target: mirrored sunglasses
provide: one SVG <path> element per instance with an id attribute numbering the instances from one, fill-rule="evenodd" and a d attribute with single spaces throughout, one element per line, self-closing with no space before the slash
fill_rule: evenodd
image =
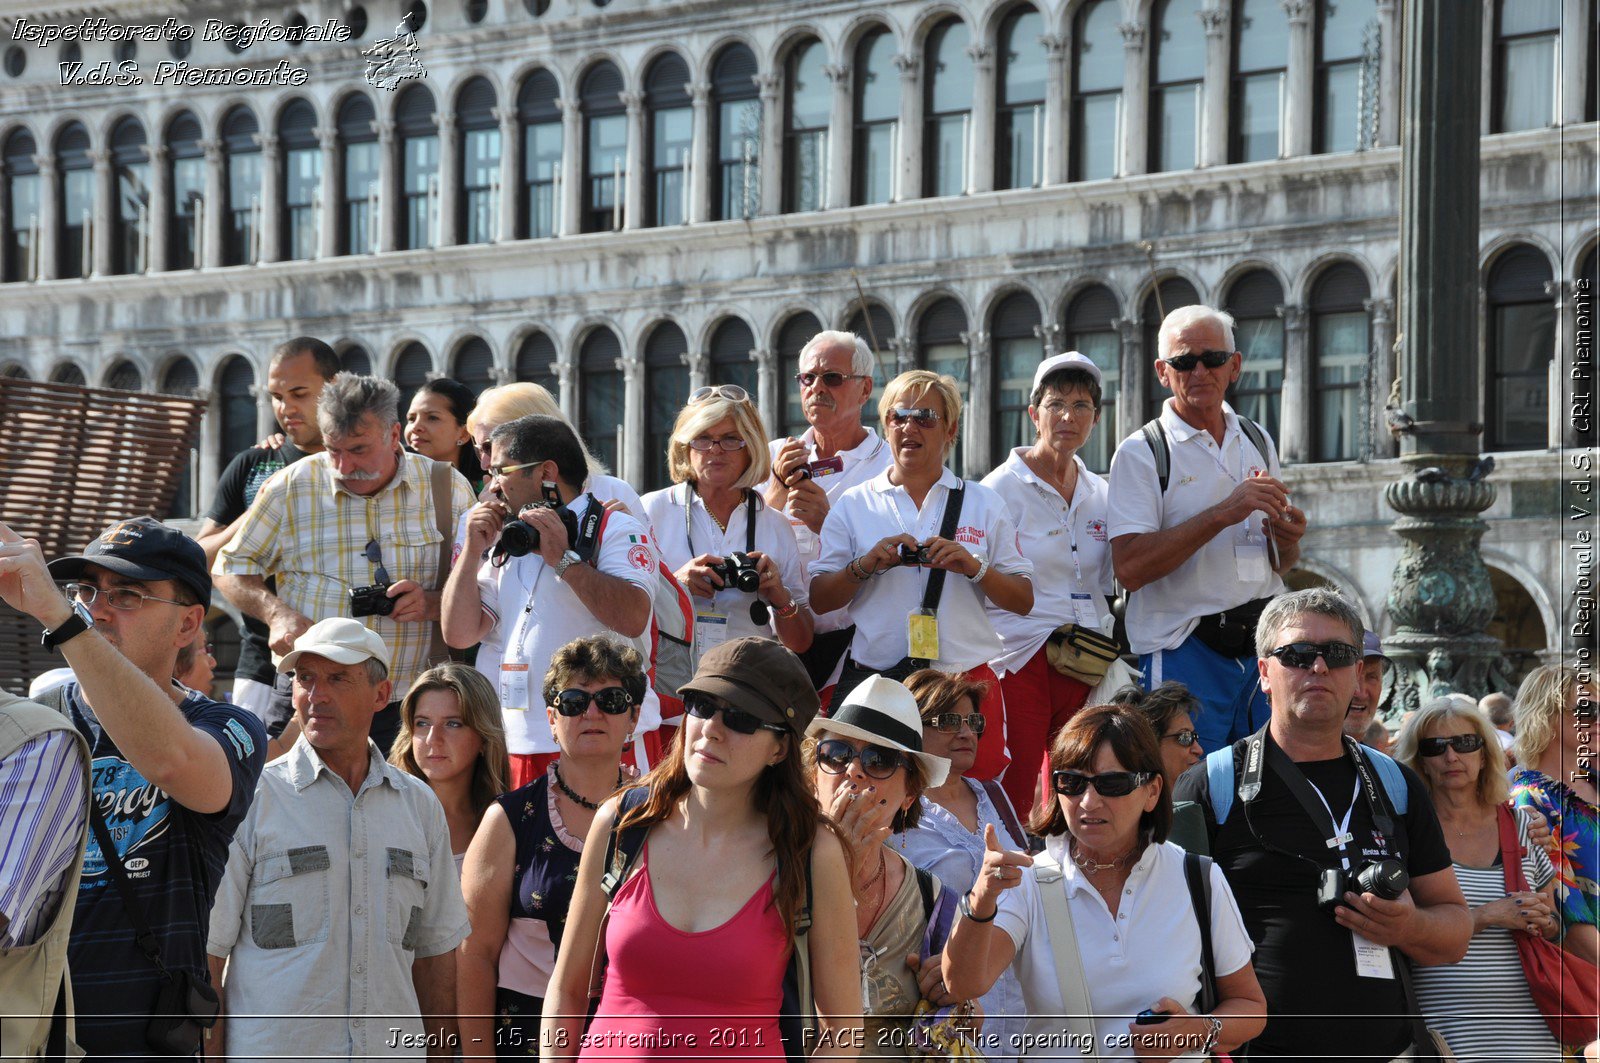
<path id="1" fill-rule="evenodd" d="M 1443 755 L 1447 748 L 1452 749 L 1458 754 L 1463 755 L 1481 750 L 1485 744 L 1481 734 L 1471 733 L 1444 737 L 1423 738 L 1418 741 L 1418 753 L 1425 757 L 1433 757 Z"/>
<path id="2" fill-rule="evenodd" d="M 552 704 L 558 714 L 564 717 L 576 717 L 585 713 L 591 701 L 605 714 L 614 716 L 626 713 L 633 704 L 633 699 L 623 687 L 605 687 L 593 692 L 575 688 L 564 689 L 556 695 Z"/>
<path id="3" fill-rule="evenodd" d="M 1361 648 L 1346 643 L 1334 642 L 1321 643 L 1307 642 L 1297 642 L 1278 647 L 1268 652 L 1266 656 L 1276 658 L 1286 666 L 1305 670 L 1313 668 L 1317 658 L 1321 656 L 1330 670 L 1353 666 L 1361 660 Z"/>
<path id="4" fill-rule="evenodd" d="M 902 426 L 908 423 L 914 423 L 919 427 L 926 430 L 935 428 L 943 418 L 940 412 L 930 408 L 914 408 L 896 407 L 889 410 L 886 416 L 887 423 L 891 425 Z"/>
<path id="5" fill-rule="evenodd" d="M 1150 782 L 1154 776 L 1150 772 L 1111 772 L 1094 775 L 1068 770 L 1058 770 L 1051 773 L 1051 784 L 1056 793 L 1071 797 L 1081 797 L 1091 784 L 1101 797 L 1121 797 L 1130 794 L 1137 788 Z"/>
<path id="6" fill-rule="evenodd" d="M 900 751 L 869 744 L 859 750 L 844 739 L 827 739 L 817 745 L 816 752 L 818 768 L 834 775 L 847 773 L 852 761 L 859 760 L 863 771 L 869 778 L 884 780 L 889 778 L 906 763 L 906 755 Z"/>
<path id="7" fill-rule="evenodd" d="M 1193 370 L 1198 363 L 1212 369 L 1219 368 L 1232 358 L 1232 352 L 1216 350 L 1209 350 L 1201 352 L 1192 352 L 1164 359 L 1167 365 L 1180 372 L 1188 372 Z"/>
<path id="8" fill-rule="evenodd" d="M 1198 739 L 1198 732 L 1193 729 L 1186 729 L 1160 736 L 1164 739 L 1170 739 L 1174 741 L 1181 747 L 1187 748 L 1193 745 Z"/>
<path id="9" fill-rule="evenodd" d="M 965 715 L 949 712 L 936 714 L 924 719 L 923 725 L 941 733 L 953 734 L 959 732 L 963 724 L 969 727 L 975 735 L 983 735 L 986 724 L 984 714 L 976 711 Z"/>

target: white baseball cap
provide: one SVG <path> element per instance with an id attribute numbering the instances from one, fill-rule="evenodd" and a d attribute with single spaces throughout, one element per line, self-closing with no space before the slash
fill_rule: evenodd
<path id="1" fill-rule="evenodd" d="M 377 659 L 388 669 L 391 665 L 390 652 L 382 636 L 353 619 L 336 617 L 322 620 L 310 627 L 295 640 L 293 650 L 282 658 L 278 666 L 281 673 L 291 671 L 301 654 L 313 654 L 342 665 L 352 665 L 371 659 Z"/>
<path id="2" fill-rule="evenodd" d="M 1077 351 L 1070 351 L 1049 357 L 1040 363 L 1034 375 L 1031 391 L 1036 391 L 1046 376 L 1060 369 L 1077 369 L 1087 373 L 1093 377 L 1097 385 L 1103 386 L 1102 370 L 1091 359 Z"/>

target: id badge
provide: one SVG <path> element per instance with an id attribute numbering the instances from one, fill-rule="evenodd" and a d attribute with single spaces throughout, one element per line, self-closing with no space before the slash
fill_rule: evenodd
<path id="1" fill-rule="evenodd" d="M 937 618 L 930 611 L 919 609 L 908 615 L 908 656 L 929 660 L 939 659 L 939 638 Z"/>
<path id="2" fill-rule="evenodd" d="M 1268 577 L 1269 570 L 1267 562 L 1265 543 L 1252 540 L 1241 543 L 1236 543 L 1234 547 L 1237 577 L 1239 581 L 1249 583 L 1260 583 Z"/>
<path id="3" fill-rule="evenodd" d="M 711 610 L 697 611 L 695 619 L 695 655 L 697 660 L 711 649 L 726 641 L 728 616 Z"/>
<path id="4" fill-rule="evenodd" d="M 1099 631 L 1101 614 L 1092 594 L 1080 592 L 1075 592 L 1070 595 L 1074 624 Z"/>
<path id="5" fill-rule="evenodd" d="M 1352 932 L 1357 975 L 1361 977 L 1393 980 L 1396 977 L 1390 951 L 1387 947 L 1377 945 L 1359 934 Z"/>
<path id="6" fill-rule="evenodd" d="M 517 711 L 527 711 L 529 707 L 529 664 L 514 662 L 502 662 L 500 671 L 499 694 L 502 708 Z"/>

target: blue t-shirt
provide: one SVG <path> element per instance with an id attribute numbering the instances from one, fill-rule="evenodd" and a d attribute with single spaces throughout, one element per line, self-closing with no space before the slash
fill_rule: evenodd
<path id="1" fill-rule="evenodd" d="M 159 943 L 163 962 L 171 970 L 187 970 L 200 981 L 207 981 L 205 938 L 212 903 L 223 874 L 232 836 L 252 802 L 265 759 L 267 737 L 259 720 L 250 712 L 191 691 L 179 707 L 191 725 L 215 738 L 224 751 L 233 782 L 229 805 L 219 813 L 201 814 L 184 808 L 148 781 L 122 755 L 91 710 L 81 700 L 74 681 L 64 688 L 72 718 L 91 749 L 93 792 L 144 915 Z M 68 952 L 76 1005 L 78 1041 L 93 1058 L 150 1056 L 144 1033 L 164 979 L 135 944 L 133 927 L 95 836 L 89 834 Z"/>

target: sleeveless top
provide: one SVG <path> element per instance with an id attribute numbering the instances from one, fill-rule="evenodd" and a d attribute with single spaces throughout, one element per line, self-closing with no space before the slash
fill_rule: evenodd
<path id="1" fill-rule="evenodd" d="M 527 785 L 495 799 L 507 816 L 515 839 L 515 862 L 510 922 L 498 965 L 498 985 L 536 998 L 545 996 L 575 887 L 583 840 L 568 833 L 557 810 L 549 769 Z"/>

